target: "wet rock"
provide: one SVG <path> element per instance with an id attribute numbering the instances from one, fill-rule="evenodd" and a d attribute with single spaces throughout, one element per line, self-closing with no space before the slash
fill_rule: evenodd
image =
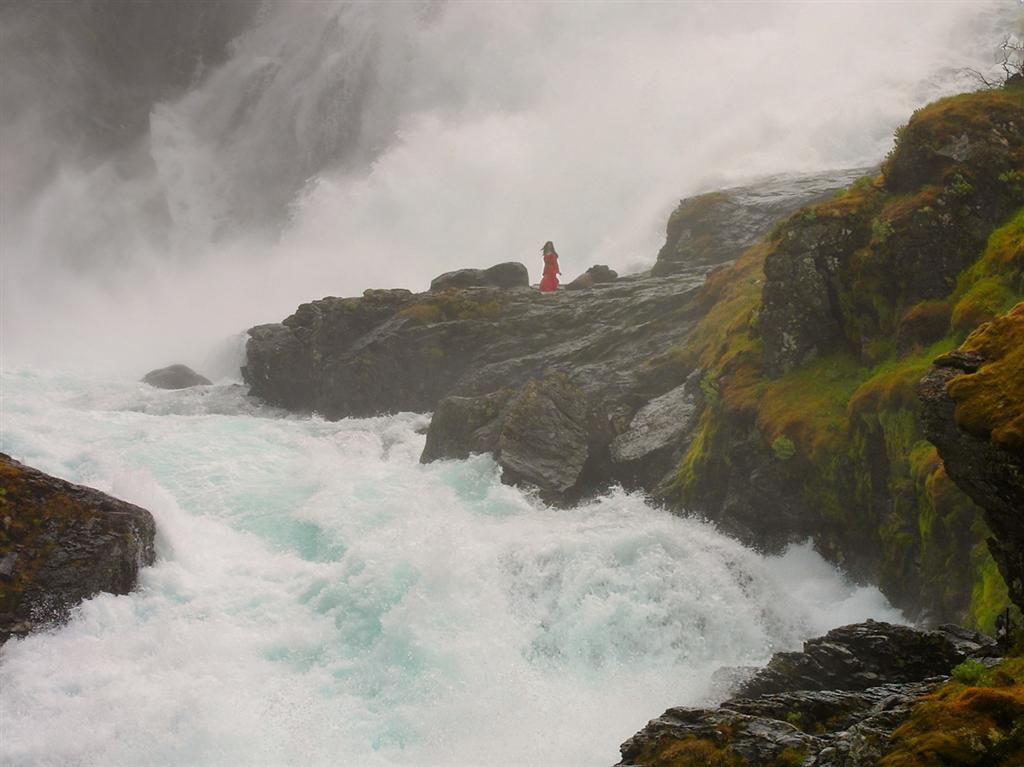
<path id="1" fill-rule="evenodd" d="M 435 411 L 422 460 L 465 456 L 475 452 L 491 452 L 502 465 L 506 479 L 540 487 L 543 493 L 567 501 L 634 473 L 635 466 L 624 467 L 620 478 L 610 466 L 607 447 L 617 433 L 628 429 L 636 411 L 685 381 L 689 371 L 664 353 L 684 337 L 704 308 L 695 301 L 706 270 L 696 269 L 664 278 L 626 277 L 605 285 L 599 290 L 541 295 L 535 291 L 488 288 L 449 289 L 419 294 L 400 291 L 366 293 L 362 298 L 328 298 L 302 305 L 282 323 L 251 328 L 243 374 L 253 394 L 289 409 L 318 412 L 328 418 L 406 411 Z M 551 474 L 546 442 L 530 424 L 536 422 L 567 438 L 557 449 L 570 459 L 565 476 Z M 587 450 L 582 470 L 578 465 L 583 452 L 574 429 L 577 396 L 586 411 Z M 564 383 L 536 386 L 538 412 L 528 410 L 525 388 L 536 382 L 564 379 Z M 626 453 L 642 454 L 639 423 Z M 505 421 L 514 397 L 516 419 Z M 602 475 L 590 468 L 598 463 L 608 469 Z M 528 448 L 539 450 L 533 459 L 525 454 Z"/>
<path id="2" fill-rule="evenodd" d="M 474 453 L 493 453 L 497 451 L 507 405 L 514 393 L 512 389 L 505 388 L 487 395 L 476 397 L 447 396 L 438 403 L 426 432 L 427 438 L 421 458 L 422 463 L 443 459 L 463 459 Z"/>
<path id="3" fill-rule="evenodd" d="M 753 184 L 698 195 L 683 199 L 670 217 L 667 225 L 666 242 L 659 252 L 651 274 L 658 275 L 670 274 L 695 265 L 716 265 L 736 258 L 768 232 L 777 221 L 804 206 L 825 199 L 834 192 L 845 187 L 872 169 L 864 168 L 813 174 L 788 174 L 770 177 Z"/>
<path id="4" fill-rule="evenodd" d="M 684 383 L 647 403 L 636 412 L 626 430 L 616 436 L 610 445 L 610 458 L 616 468 L 616 474 L 629 486 L 656 487 L 662 483 L 667 474 L 674 474 L 681 457 L 680 446 L 688 444 L 703 401 L 699 387 L 700 371 L 695 371 Z"/>
<path id="5" fill-rule="evenodd" d="M 513 484 L 535 485 L 548 500 L 561 500 L 575 495 L 586 465 L 592 457 L 591 450 L 595 429 L 590 404 L 585 393 L 570 382 L 566 376 L 560 375 L 527 383 L 508 403 L 498 444 L 497 459 L 503 470 L 503 480 Z"/>
<path id="6" fill-rule="evenodd" d="M 821 747 L 819 738 L 802 732 L 785 721 L 750 716 L 726 710 L 710 710 L 675 708 L 668 710 L 621 746 L 622 759 L 617 767 L 648 767 L 652 765 L 677 765 L 736 764 L 759 765 L 778 764 L 781 757 L 792 755 L 802 756 Z"/>
<path id="7" fill-rule="evenodd" d="M 766 667 L 737 689 L 737 696 L 750 697 L 797 690 L 860 690 L 891 682 L 908 682 L 948 673 L 951 668 L 966 657 L 955 642 L 941 632 L 923 632 L 909 627 L 869 620 L 863 623 L 837 628 L 820 637 L 806 641 L 802 652 L 777 652 Z"/>
<path id="8" fill-rule="evenodd" d="M 141 380 L 142 382 L 158 388 L 167 389 L 182 389 L 202 385 L 211 385 L 211 381 L 182 364 L 174 364 L 167 367 L 153 370 L 146 374 Z"/>
<path id="9" fill-rule="evenodd" d="M 618 279 L 618 273 L 605 265 L 596 265 L 587 269 L 587 271 L 570 282 L 565 287 L 566 290 L 579 290 L 591 288 L 596 285 L 610 283 Z"/>
<path id="10" fill-rule="evenodd" d="M 153 563 L 155 526 L 150 512 L 97 491 L 54 478 L 0 454 L 0 508 L 11 521 L 0 534 L 0 566 L 5 574 L 0 605 L 0 641 L 67 620 L 72 608 L 81 601 L 100 592 L 126 594 L 135 587 L 140 568 Z"/>
<path id="11" fill-rule="evenodd" d="M 754 767 L 796 763 L 808 767 L 876 767 L 889 748 L 891 734 L 906 719 L 915 703 L 948 678 L 949 670 L 969 654 L 987 652 L 995 645 L 990 638 L 952 625 L 935 632 L 922 632 L 905 626 L 869 621 L 842 627 L 807 642 L 802 653 L 776 653 L 768 665 L 747 679 L 744 670 L 724 670 L 724 675 L 741 681 L 738 693 L 714 709 L 671 708 L 623 744 L 621 767 L 647 767 L 670 764 L 679 767 L 740 763 Z"/>
<path id="12" fill-rule="evenodd" d="M 502 470 L 502 479 L 505 483 L 534 487 L 547 502 L 562 503 L 576 499 L 587 489 L 594 489 L 586 482 L 601 483 L 607 454 L 606 420 L 583 391 L 561 373 L 544 379 L 532 380 L 517 389 L 506 388 L 480 397 L 447 397 L 440 402 L 432 419 L 421 461 L 426 462 L 443 458 L 464 458 L 473 453 L 491 453 Z"/>
<path id="13" fill-rule="evenodd" d="M 937 447 L 949 477 L 983 509 L 986 521 L 993 535 L 988 541 L 989 548 L 1007 584 L 1011 600 L 1024 609 L 1024 426 L 1024 317 L 1024 304 L 1019 304 L 1008 313 L 983 325 L 969 337 L 959 349 L 938 358 L 918 386 L 918 395 L 923 406 L 923 420 L 927 437 Z"/>
<path id="14" fill-rule="evenodd" d="M 468 268 L 445 273 L 435 278 L 430 285 L 430 291 L 440 291 L 448 289 L 461 289 L 475 287 L 490 287 L 506 289 L 529 287 L 529 277 L 527 269 L 522 263 L 514 262 L 504 262 L 485 269 L 474 269 Z"/>

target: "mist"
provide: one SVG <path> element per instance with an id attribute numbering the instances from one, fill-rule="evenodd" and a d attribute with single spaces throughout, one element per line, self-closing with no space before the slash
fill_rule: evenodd
<path id="1" fill-rule="evenodd" d="M 141 99 L 145 120 L 105 133 L 106 142 L 85 143 L 77 127 L 90 119 L 90 95 L 110 92 L 110 72 L 72 54 L 77 27 L 61 16 L 28 25 L 9 6 L 0 17 L 0 54 L 5 63 L 0 102 L 3 365 L 90 368 L 131 376 L 176 360 L 198 366 L 251 325 L 280 320 L 302 302 L 328 295 L 357 295 L 370 286 L 425 289 L 432 277 L 446 270 L 518 259 L 537 277 L 540 243 L 555 240 L 568 278 L 599 262 L 626 273 L 649 267 L 660 244 L 667 215 L 680 197 L 768 174 L 872 165 L 885 156 L 895 130 L 918 105 L 972 85 L 961 68 L 989 69 L 1001 33 L 1020 18 L 1018 2 L 699 4 L 267 3 L 224 26 L 225 45 L 174 63 L 189 74 Z"/>

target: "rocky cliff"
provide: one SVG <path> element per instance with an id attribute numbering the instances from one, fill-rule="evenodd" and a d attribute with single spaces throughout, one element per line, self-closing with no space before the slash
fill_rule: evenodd
<path id="1" fill-rule="evenodd" d="M 54 478 L 0 454 L 0 633 L 0 644 L 12 636 L 21 636 L 33 630 L 66 620 L 72 608 L 81 601 L 100 592 L 126 594 L 135 587 L 140 568 L 153 563 L 155 526 L 150 512 L 97 491 Z"/>
<path id="2" fill-rule="evenodd" d="M 957 350 L 939 357 L 919 386 L 927 437 L 936 445 L 949 475 L 982 509 L 993 536 L 987 540 L 994 559 L 1008 586 L 1010 598 L 1024 611 L 1024 302 L 1005 314 L 993 319 L 973 332 Z M 1018 244 L 1024 253 L 1023 237 Z"/>
<path id="3" fill-rule="evenodd" d="M 975 504 L 956 486 L 926 435 L 915 385 L 938 354 L 955 348 L 972 329 L 1020 300 L 1024 291 L 1024 91 L 1009 89 L 950 97 L 917 112 L 900 134 L 879 176 L 862 179 L 836 198 L 797 211 L 738 261 L 710 277 L 702 298 L 712 306 L 678 351 L 683 366 L 699 370 L 707 404 L 679 467 L 671 501 L 704 512 L 746 540 L 772 544 L 799 535 L 812 535 L 821 552 L 857 577 L 880 585 L 891 600 L 914 615 L 988 625 L 1006 599 L 1005 587 L 983 541 L 990 535 Z"/>

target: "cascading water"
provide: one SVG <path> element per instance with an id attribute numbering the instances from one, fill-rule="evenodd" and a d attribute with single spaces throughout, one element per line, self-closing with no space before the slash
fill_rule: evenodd
<path id="1" fill-rule="evenodd" d="M 256 407 L 230 384 L 203 391 L 166 392 L 131 383 L 21 373 L 6 378 L 4 449 L 45 470 L 93 485 L 150 509 L 157 519 L 159 559 L 132 596 L 99 596 L 85 603 L 66 627 L 7 644 L 0 667 L 0 752 L 11 767 L 90 765 L 417 765 L 610 764 L 621 741 L 666 707 L 700 700 L 717 666 L 755 663 L 833 625 L 870 616 L 899 619 L 876 590 L 850 586 L 805 545 L 773 558 L 747 550 L 700 521 L 677 518 L 620 491 L 572 510 L 554 511 L 497 481 L 496 467 L 487 457 L 421 466 L 420 415 L 335 422 L 289 417 Z"/>
<path id="2" fill-rule="evenodd" d="M 200 36 L 203 4 L 146 3 L 127 15 L 118 0 L 86 0 L 73 4 L 11 4 L 0 10 L 0 52 L 7 64 L 0 94 L 0 209 L 6 277 L 3 287 L 6 353 L 36 364 L 74 364 L 135 373 L 178 358 L 196 364 L 209 344 L 258 322 L 277 321 L 301 302 L 326 295 L 357 295 L 367 287 L 424 288 L 432 277 L 448 269 L 530 258 L 547 238 L 557 241 L 568 273 L 603 262 L 621 271 L 649 265 L 660 244 L 665 218 L 678 196 L 757 175 L 871 165 L 887 151 L 893 131 L 917 105 L 965 85 L 957 66 L 986 67 L 987 46 L 1018 10 L 1014 2 L 917 4 L 553 4 L 278 2 L 213 1 L 237 36 L 218 54 L 218 35 Z M 165 81 L 128 74 L 153 68 L 148 53 L 163 32 L 179 35 L 160 49 L 181 52 Z M 66 40 L 110 40 L 102 68 L 90 57 Z M 148 106 L 148 129 L 136 127 L 138 109 Z"/>
<path id="3" fill-rule="evenodd" d="M 91 598 L 65 627 L 6 644 L 0 656 L 0 761 L 12 765 L 275 765 L 576 765 L 610 763 L 618 744 L 661 709 L 722 694 L 709 685 L 716 667 L 757 662 L 831 626 L 866 617 L 899 618 L 875 589 L 853 587 L 804 545 L 773 558 L 746 549 L 699 521 L 674 517 L 623 491 L 561 512 L 501 483 L 488 458 L 420 466 L 422 414 L 329 423 L 261 408 L 226 380 L 209 389 L 165 393 L 131 382 L 148 368 L 178 360 L 197 364 L 219 346 L 226 379 L 237 372 L 238 330 L 287 315 L 299 301 L 376 286 L 420 287 L 445 269 L 527 258 L 544 239 L 556 239 L 568 272 L 602 261 L 623 270 L 650 262 L 666 212 L 679 195 L 756 174 L 862 165 L 880 159 L 893 129 L 915 106 L 958 86 L 950 61 L 978 66 L 988 37 L 1017 4 L 881 5 L 296 3 L 211 2 L 219 33 L 190 44 L 205 12 L 155 2 L 124 16 L 110 0 L 8 6 L 0 10 L 3 292 L 2 450 L 42 470 L 97 487 L 152 510 L 158 524 L 158 560 L 131 596 Z M 178 31 L 164 51 L 189 51 L 168 76 L 107 81 L 147 60 L 145 45 L 102 69 L 73 41 L 96 38 L 97 17 L 129 41 L 137 29 Z M 149 126 L 133 118 L 142 102 Z"/>

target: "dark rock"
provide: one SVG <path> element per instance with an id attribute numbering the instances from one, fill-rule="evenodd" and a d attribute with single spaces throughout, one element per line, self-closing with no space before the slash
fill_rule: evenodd
<path id="1" fill-rule="evenodd" d="M 627 428 L 616 436 L 609 446 L 611 460 L 616 467 L 616 473 L 627 486 L 657 488 L 665 484 L 666 477 L 675 474 L 682 454 L 681 447 L 689 443 L 688 437 L 694 429 L 703 400 L 699 386 L 700 371 L 694 371 L 685 382 L 642 406 L 632 418 Z"/>
<path id="2" fill-rule="evenodd" d="M 872 169 L 865 168 L 803 175 L 791 174 L 770 177 L 751 185 L 730 188 L 683 199 L 669 218 L 665 244 L 659 251 L 652 275 L 667 275 L 695 265 L 716 265 L 736 258 L 768 232 L 777 221 L 804 206 L 825 199 L 834 192 L 845 187 Z"/>
<path id="3" fill-rule="evenodd" d="M 778 764 L 777 760 L 786 752 L 803 754 L 820 749 L 823 743 L 819 738 L 802 732 L 785 721 L 745 715 L 727 710 L 710 710 L 675 708 L 668 710 L 623 744 L 620 748 L 622 759 L 618 767 L 643 767 L 666 764 L 725 764 L 736 763 L 754 765 Z M 681 752 L 686 761 L 673 762 L 668 755 Z M 718 760 L 723 755 L 732 755 L 732 761 Z M 746 761 L 736 762 L 737 757 Z"/>
<path id="4" fill-rule="evenodd" d="M 610 438 L 603 413 L 594 408 L 586 393 L 570 382 L 563 373 L 530 382 L 515 390 L 507 388 L 479 397 L 447 397 L 439 403 L 431 423 L 421 461 L 425 463 L 439 458 L 465 458 L 471 453 L 491 453 L 502 469 L 502 478 L 506 483 L 536 487 L 545 501 L 562 503 L 579 498 L 586 488 L 591 490 L 601 482 L 607 460 L 607 443 Z"/>
<path id="5" fill-rule="evenodd" d="M 799 690 L 861 690 L 891 682 L 909 682 L 948 673 L 953 666 L 967 657 L 950 638 L 941 632 L 924 632 L 904 626 L 870 621 L 837 628 L 820 637 L 805 642 L 803 652 L 777 652 L 766 667 L 737 689 L 738 697 L 750 697 Z"/>
<path id="6" fill-rule="evenodd" d="M 505 388 L 496 392 L 478 397 L 447 396 L 438 403 L 426 432 L 427 438 L 421 458 L 422 463 L 443 459 L 463 459 L 474 453 L 493 453 L 497 451 L 507 403 L 514 393 L 511 389 Z"/>
<path id="7" fill-rule="evenodd" d="M 946 626 L 937 632 L 923 632 L 904 626 L 869 621 L 832 630 L 825 636 L 809 640 L 801 653 L 776 653 L 769 664 L 740 685 L 739 694 L 724 701 L 717 709 L 671 708 L 623 744 L 621 767 L 644 767 L 663 764 L 693 765 L 743 763 L 752 767 L 798 763 L 807 767 L 876 767 L 888 749 L 892 732 L 907 718 L 914 704 L 946 679 L 953 666 L 970 654 L 987 652 L 994 644 L 991 639 L 955 626 Z M 722 670 L 730 677 L 745 676 L 744 669 Z"/>
<path id="8" fill-rule="evenodd" d="M 694 300 L 706 271 L 698 269 L 664 278 L 624 277 L 597 290 L 541 295 L 536 292 L 480 288 L 411 294 L 406 291 L 347 299 L 329 298 L 303 305 L 281 324 L 251 328 L 244 376 L 253 394 L 290 409 L 319 412 L 329 419 L 401 411 L 435 411 L 422 460 L 462 457 L 472 452 L 492 452 L 504 468 L 504 475 L 566 499 L 599 489 L 619 477 L 608 459 L 608 445 L 618 432 L 627 430 L 637 410 L 682 383 L 690 371 L 663 354 L 682 339 L 704 308 Z M 577 437 L 559 445 L 562 457 L 570 456 L 576 479 L 567 490 L 568 474 L 557 478 L 544 467 L 556 458 L 539 453 L 535 462 L 523 451 L 546 447 L 534 425 L 554 429 L 560 439 L 576 433 L 575 424 L 587 434 L 583 470 L 576 466 L 584 452 Z M 528 392 L 536 394 L 536 412 L 526 407 Z M 576 399 L 586 414 L 584 426 L 576 415 Z M 600 476 L 590 468 L 599 465 L 609 469 Z M 626 453 L 639 455 L 639 441 Z M 623 478 L 634 469 L 623 466 Z"/>
<path id="9" fill-rule="evenodd" d="M 435 278 L 430 285 L 430 291 L 440 291 L 448 289 L 460 289 L 476 287 L 490 287 L 506 289 L 529 287 L 529 277 L 527 269 L 522 263 L 514 262 L 504 262 L 486 269 L 463 269 L 445 273 Z"/>
<path id="10" fill-rule="evenodd" d="M 591 267 L 584 273 L 569 283 L 565 287 L 566 290 L 578 290 L 591 288 L 596 285 L 610 283 L 618 279 L 618 273 L 605 265 L 596 265 Z"/>
<path id="11" fill-rule="evenodd" d="M 66 620 L 75 604 L 102 591 L 122 595 L 135 588 L 139 569 L 154 562 L 155 523 L 149 512 L 98 491 L 54 478 L 0 454 L 0 479 L 4 491 L 0 498 L 0 506 L 11 521 L 0 534 L 0 553 L 7 576 L 0 600 L 0 641 Z"/>
<path id="12" fill-rule="evenodd" d="M 842 314 L 837 300 L 842 265 L 856 249 L 866 244 L 870 237 L 869 223 L 864 216 L 853 214 L 843 218 L 792 220 L 782 234 L 782 239 L 765 262 L 765 281 L 760 319 L 761 335 L 764 341 L 764 363 L 769 373 L 779 374 L 809 362 L 824 353 L 829 353 L 849 346 L 842 324 Z"/>
<path id="13" fill-rule="evenodd" d="M 513 484 L 525 484 L 537 487 L 544 498 L 551 501 L 572 499 L 579 496 L 586 466 L 595 459 L 594 443 L 600 445 L 600 416 L 596 416 L 586 394 L 563 375 L 557 375 L 541 380 L 529 381 L 509 402 L 504 417 L 498 444 L 497 459 L 503 470 L 503 480 Z"/>
<path id="14" fill-rule="evenodd" d="M 211 381 L 182 364 L 175 364 L 167 367 L 151 371 L 143 377 L 142 382 L 158 388 L 169 389 L 180 389 L 203 385 L 211 385 Z"/>
<path id="15" fill-rule="evenodd" d="M 1024 304 L 1019 304 L 1015 309 L 980 328 L 967 339 L 959 350 L 940 357 L 918 385 L 918 395 L 923 406 L 922 417 L 927 437 L 937 448 L 949 477 L 982 508 L 992 536 L 987 540 L 990 551 L 1008 587 L 1010 599 L 1024 610 L 1024 448 L 1020 440 L 1022 403 L 1024 399 L 1024 366 L 1020 362 L 1020 349 L 1024 347 Z M 992 427 L 1001 423 L 1004 429 L 997 431 Z M 1003 439 L 996 438 L 1004 432 L 1009 436 Z"/>

